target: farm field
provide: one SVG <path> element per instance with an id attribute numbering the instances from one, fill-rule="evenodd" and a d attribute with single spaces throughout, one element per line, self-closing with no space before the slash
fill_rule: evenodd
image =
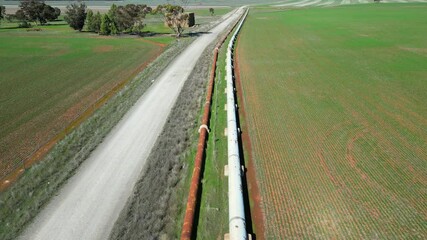
<path id="1" fill-rule="evenodd" d="M 92 106 L 107 93 L 117 86 L 124 83 L 132 78 L 161 53 L 166 45 L 171 42 L 171 38 L 151 38 L 147 40 L 142 38 L 124 37 L 102 37 L 88 33 L 77 33 L 64 24 L 41 27 L 43 31 L 37 32 L 28 32 L 24 29 L 0 28 L 0 41 L 2 45 L 0 56 L 2 60 L 0 81 L 0 177 L 2 177 L 26 159 L 36 150 L 60 132 L 87 109 Z"/>
<path id="2" fill-rule="evenodd" d="M 329 8 L 319 8 L 282 11 L 275 8 L 252 9 L 244 26 L 238 41 L 237 53 L 247 121 L 265 217 L 266 237 L 270 239 L 427 239 L 427 81 L 427 22 L 425 15 L 427 4 L 364 4 Z"/>

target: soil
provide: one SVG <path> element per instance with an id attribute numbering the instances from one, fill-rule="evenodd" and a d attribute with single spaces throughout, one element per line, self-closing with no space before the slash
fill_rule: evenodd
<path id="1" fill-rule="evenodd" d="M 255 229 L 256 239 L 265 239 L 265 231 L 264 227 L 265 221 L 264 215 L 262 209 L 262 197 L 258 185 L 255 168 L 254 158 L 252 150 L 252 146 L 249 134 L 249 130 L 246 121 L 241 121 L 242 132 L 241 136 L 246 157 L 247 161 L 247 170 L 246 174 L 247 178 L 249 195 L 252 203 L 253 203 L 251 207 L 252 220 Z M 235 54 L 235 78 L 237 90 L 237 94 L 239 105 L 239 114 L 241 119 L 247 119 L 244 104 L 243 90 L 240 75 L 239 63 L 238 58 L 238 47 L 236 47 Z M 238 42 L 240 37 L 238 37 Z"/>
<path id="2" fill-rule="evenodd" d="M 109 52 L 113 50 L 113 46 L 109 45 L 100 45 L 102 46 L 97 46 L 92 50 L 96 53 L 100 53 Z"/>

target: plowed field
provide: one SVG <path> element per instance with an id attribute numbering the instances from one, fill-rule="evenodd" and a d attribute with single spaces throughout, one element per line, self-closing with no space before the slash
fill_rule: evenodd
<path id="1" fill-rule="evenodd" d="M 427 239 L 427 21 L 425 17 L 427 4 L 365 4 L 331 8 L 284 11 L 270 8 L 252 10 L 244 26 L 239 39 L 237 52 L 248 125 L 252 142 L 259 185 L 261 191 L 267 237 L 273 239 Z"/>

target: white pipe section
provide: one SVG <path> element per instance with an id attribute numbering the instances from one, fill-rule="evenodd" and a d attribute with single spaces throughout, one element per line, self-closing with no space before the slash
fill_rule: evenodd
<path id="1" fill-rule="evenodd" d="M 242 175 L 242 166 L 240 161 L 239 150 L 238 133 L 236 117 L 237 112 L 234 94 L 235 90 L 233 80 L 234 79 L 233 72 L 233 48 L 236 37 L 240 30 L 242 25 L 246 18 L 248 12 L 247 10 L 231 39 L 227 49 L 226 66 L 227 94 L 227 110 L 228 156 L 228 179 L 229 193 L 229 234 L 230 240 L 236 240 L 247 239 L 248 235 L 246 229 L 246 224 L 243 196 Z"/>

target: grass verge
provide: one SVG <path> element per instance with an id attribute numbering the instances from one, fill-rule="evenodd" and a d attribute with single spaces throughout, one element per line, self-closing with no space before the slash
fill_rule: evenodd
<path id="1" fill-rule="evenodd" d="M 226 56 L 226 51 L 230 37 L 228 37 L 219 52 L 218 58 L 214 91 L 212 97 L 212 104 L 210 124 L 210 134 L 207 142 L 205 166 L 201 187 L 202 190 L 199 216 L 197 226 L 197 238 L 202 239 L 221 239 L 228 230 L 228 180 L 224 173 L 224 167 L 227 163 L 227 137 L 223 134 L 226 127 L 226 120 L 227 116 L 225 111 L 226 95 L 224 90 L 226 86 L 225 60 Z"/>
<path id="2" fill-rule="evenodd" d="M 148 158 L 140 179 L 135 186 L 133 194 L 128 201 L 115 225 L 111 234 L 111 239 L 157 239 L 162 238 L 171 239 L 178 238 L 177 232 L 180 228 L 180 215 L 185 209 L 187 187 L 183 185 L 187 184 L 186 176 L 191 167 L 198 138 L 197 130 L 199 118 L 208 76 L 213 46 L 209 46 L 206 50 L 187 81 L 175 104 L 163 130 Z"/>

